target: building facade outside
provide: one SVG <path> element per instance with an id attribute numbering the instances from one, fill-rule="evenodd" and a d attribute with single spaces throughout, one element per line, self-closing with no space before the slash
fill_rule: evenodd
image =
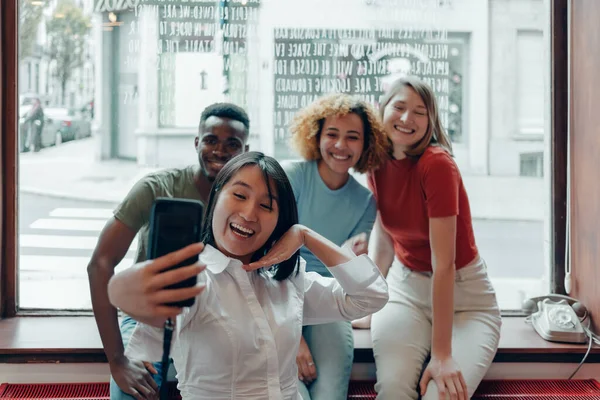
<path id="1" fill-rule="evenodd" d="M 54 107 L 81 108 L 94 101 L 94 75 L 95 71 L 94 58 L 94 45 L 91 34 L 85 37 L 85 51 L 83 62 L 79 67 L 75 68 L 66 83 L 64 97 L 62 93 L 61 83 L 56 74 L 56 64 L 49 55 L 49 47 L 47 29 L 48 21 L 55 16 L 59 0 L 20 0 L 21 8 L 26 1 L 30 7 L 39 7 L 43 9 L 41 18 L 37 27 L 31 50 L 27 55 L 19 60 L 19 86 L 21 97 L 20 105 L 28 98 L 33 97 L 39 98 L 45 107 Z M 74 6 L 80 8 L 83 16 L 92 16 L 93 0 L 73 0 Z"/>
<path id="2" fill-rule="evenodd" d="M 478 247 L 486 261 L 502 308 L 518 309 L 524 298 L 543 294 L 549 289 L 550 259 L 550 113 L 549 0 L 246 0 L 20 0 L 20 5 L 42 5 L 45 10 L 30 55 L 20 58 L 20 94 L 26 97 L 33 91 L 45 104 L 71 108 L 91 100 L 94 138 L 80 143 L 91 171 L 103 170 L 107 179 L 115 178 L 130 186 L 126 171 L 137 171 L 130 180 L 147 170 L 198 163 L 194 143 L 201 112 L 208 104 L 227 100 L 246 108 L 251 118 L 250 147 L 282 160 L 299 157 L 288 147 L 288 124 L 298 109 L 327 92 L 342 92 L 356 95 L 377 106 L 381 94 L 394 79 L 409 74 L 418 75 L 433 87 L 439 102 L 441 119 L 453 142 L 454 154 L 468 190 Z M 74 26 L 61 21 L 85 21 L 91 29 L 86 34 L 83 62 L 72 70 L 64 90 L 57 80 L 56 57 L 52 58 L 58 23 L 60 32 L 69 34 Z M 34 166 L 49 161 L 57 165 L 69 164 L 67 147 L 23 156 L 20 162 Z M 55 272 L 81 261 L 84 249 L 77 249 L 78 260 L 71 259 L 65 251 Z M 36 268 L 24 261 L 19 268 L 30 273 Z M 85 220 L 75 227 L 91 230 L 93 224 Z M 26 44 L 32 36 L 22 35 L 19 43 Z M 36 232 L 35 221 L 25 231 Z M 84 239 L 97 241 L 92 231 Z M 365 175 L 355 175 L 364 184 Z"/>
<path id="3" fill-rule="evenodd" d="M 407 72 L 418 74 L 430 82 L 438 94 L 446 126 L 452 137 L 456 159 L 465 177 L 475 217 L 543 221 L 548 215 L 547 153 L 549 130 L 545 123 L 548 118 L 549 49 L 547 0 L 434 0 L 269 1 L 233 0 L 223 1 L 95 0 L 93 18 L 96 73 L 95 97 L 96 105 L 95 133 L 101 138 L 97 154 L 98 159 L 122 158 L 135 160 L 141 165 L 163 167 L 193 162 L 196 157 L 192 146 L 201 110 L 211 102 L 229 100 L 248 108 L 252 122 L 251 147 L 283 159 L 296 157 L 287 146 L 287 123 L 296 110 L 316 96 L 331 91 L 346 91 L 375 103 L 388 81 Z"/>

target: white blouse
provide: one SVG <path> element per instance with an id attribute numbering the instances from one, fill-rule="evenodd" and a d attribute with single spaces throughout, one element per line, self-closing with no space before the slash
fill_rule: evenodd
<path id="1" fill-rule="evenodd" d="M 245 271 L 240 261 L 228 257 L 212 247 L 206 246 L 199 259 L 208 266 L 198 278 L 206 283 L 206 289 L 196 298 L 196 302 L 177 317 L 171 352 L 177 373 L 178 387 L 184 399 L 228 400 L 233 399 L 277 399 L 296 400 L 301 398 L 297 389 L 297 366 L 295 361 L 300 342 L 302 325 L 312 325 L 359 318 L 380 310 L 388 301 L 387 283 L 374 263 L 365 255 L 356 257 L 349 249 L 345 249 L 353 259 L 330 270 L 335 279 L 323 277 L 316 273 L 305 271 L 305 262 L 301 259 L 300 271 L 286 280 L 278 282 L 266 275 Z M 131 358 L 147 361 L 161 361 L 163 330 L 138 322 L 126 349 L 126 355 Z"/>

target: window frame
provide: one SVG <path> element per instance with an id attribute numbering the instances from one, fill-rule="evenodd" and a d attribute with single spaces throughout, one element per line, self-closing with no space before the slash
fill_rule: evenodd
<path id="1" fill-rule="evenodd" d="M 2 249 L 0 269 L 0 316 L 7 318 L 17 316 L 17 248 L 18 244 L 17 227 L 17 164 L 18 160 L 17 149 L 17 134 L 16 136 L 18 94 L 17 90 L 18 64 L 18 37 L 17 33 L 18 15 L 17 0 L 7 0 L 0 10 L 0 44 L 1 48 L 0 77 L 0 119 L 1 123 L 0 150 L 2 188 L 1 205 L 1 226 Z"/>
<path id="2" fill-rule="evenodd" d="M 0 319 L 27 315 L 42 315 L 47 316 L 70 315 L 90 315 L 90 312 L 62 310 L 50 311 L 19 311 L 17 299 L 18 293 L 18 149 L 16 130 L 17 125 L 18 83 L 18 0 L 5 0 L 0 11 L 0 123 L 0 166 L 2 183 L 0 201 L 1 212 L 0 217 L 0 240 L 2 244 L 0 251 Z M 550 147 L 551 171 L 551 291 L 564 294 L 565 231 L 567 190 L 567 152 L 568 104 L 568 32 L 569 26 L 567 9 L 569 0 L 550 0 L 551 72 L 551 142 Z M 506 310 L 505 315 L 516 315 L 520 312 Z"/>

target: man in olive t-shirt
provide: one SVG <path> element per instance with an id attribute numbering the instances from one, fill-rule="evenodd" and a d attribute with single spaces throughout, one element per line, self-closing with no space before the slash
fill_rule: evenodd
<path id="1" fill-rule="evenodd" d="M 134 262 L 146 261 L 149 227 L 150 211 L 156 198 L 161 197 L 178 198 L 198 200 L 205 203 L 205 196 L 202 196 L 196 186 L 194 176 L 200 168 L 194 165 L 182 169 L 176 168 L 163 170 L 147 175 L 136 183 L 125 198 L 114 211 L 114 217 L 133 230 L 137 231 L 138 244 Z"/>
<path id="2" fill-rule="evenodd" d="M 137 323 L 129 317 L 125 317 L 119 329 L 117 311 L 109 302 L 107 290 L 108 283 L 116 267 L 126 254 L 134 238 L 138 234 L 138 247 L 135 258 L 136 262 L 145 260 L 151 209 L 155 199 L 159 197 L 194 199 L 206 203 L 215 177 L 228 160 L 248 150 L 249 119 L 245 111 L 236 105 L 225 103 L 217 103 L 206 108 L 201 115 L 198 135 L 195 139 L 195 146 L 198 157 L 199 164 L 183 168 L 166 169 L 146 176 L 136 183 L 115 211 L 114 216 L 106 224 L 100 236 L 88 267 L 88 272 L 94 313 L 111 371 L 111 399 L 134 399 L 156 398 L 160 382 L 160 364 L 145 363 L 141 360 L 131 360 L 124 356 L 124 347 Z"/>

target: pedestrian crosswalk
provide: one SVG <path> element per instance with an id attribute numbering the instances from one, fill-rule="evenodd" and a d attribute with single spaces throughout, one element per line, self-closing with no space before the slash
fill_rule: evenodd
<path id="1" fill-rule="evenodd" d="M 112 210 L 108 209 L 92 208 L 56 208 L 49 213 L 49 217 L 58 218 L 93 218 L 106 220 L 112 216 Z"/>
<path id="2" fill-rule="evenodd" d="M 78 219 L 66 218 L 62 219 L 54 218 L 40 218 L 30 225 L 30 228 L 44 230 L 63 230 L 84 231 L 99 232 L 103 227 L 105 223 L 105 219 Z"/>
<path id="3" fill-rule="evenodd" d="M 91 308 L 91 299 L 88 280 L 87 267 L 99 236 L 107 220 L 113 214 L 111 209 L 80 207 L 82 208 L 55 208 L 22 227 L 19 233 L 19 300 L 21 308 L 42 308 L 87 309 Z M 137 237 L 132 243 L 125 257 L 116 268 L 117 272 L 132 265 L 137 243 Z"/>
<path id="4" fill-rule="evenodd" d="M 93 250 L 97 241 L 97 237 L 93 236 L 82 236 L 60 235 L 25 234 L 20 234 L 20 249 L 41 249 L 45 248 L 58 249 L 89 250 Z"/>

